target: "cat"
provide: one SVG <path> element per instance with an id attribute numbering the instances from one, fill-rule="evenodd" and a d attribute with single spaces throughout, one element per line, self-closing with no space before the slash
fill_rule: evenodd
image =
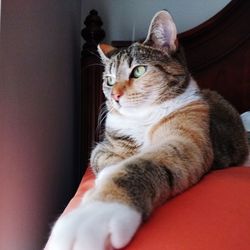
<path id="1" fill-rule="evenodd" d="M 176 27 L 170 14 L 166 11 L 159 11 L 152 19 L 146 40 L 142 43 L 135 43 L 127 48 L 117 49 L 105 44 L 99 44 L 98 50 L 105 67 L 103 75 L 103 91 L 106 98 L 107 113 L 104 139 L 96 145 L 92 152 L 90 162 L 96 177 L 95 186 L 85 194 L 79 207 L 58 219 L 53 229 L 46 250 L 101 250 L 124 247 L 129 243 L 140 226 L 150 215 L 155 208 L 194 185 L 211 169 L 222 168 L 243 163 L 248 154 L 248 148 L 246 134 L 238 113 L 232 106 L 217 93 L 209 90 L 200 90 L 196 82 L 192 77 L 180 52 L 180 47 L 178 43 Z"/>

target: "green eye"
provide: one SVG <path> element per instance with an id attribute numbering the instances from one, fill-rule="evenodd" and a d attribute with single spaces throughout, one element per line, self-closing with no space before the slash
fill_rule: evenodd
<path id="1" fill-rule="evenodd" d="M 142 76 L 146 71 L 147 67 L 146 69 L 146 66 L 144 66 L 140 65 L 140 66 L 135 67 L 132 72 L 131 77 L 134 78 L 138 78 Z"/>

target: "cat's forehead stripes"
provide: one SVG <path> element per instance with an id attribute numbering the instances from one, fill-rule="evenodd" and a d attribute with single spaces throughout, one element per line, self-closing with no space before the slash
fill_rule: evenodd
<path id="1" fill-rule="evenodd" d="M 133 68 L 134 58 L 124 49 L 118 53 L 114 55 L 110 58 L 109 64 L 106 65 L 106 74 L 111 74 L 115 76 L 117 77 L 115 78 L 124 77 L 127 75 L 126 79 L 130 73 L 132 66 Z"/>
<path id="2" fill-rule="evenodd" d="M 122 50 L 118 53 L 118 54 L 114 56 L 113 60 L 116 64 L 116 66 L 118 69 L 120 65 L 124 63 L 128 63 L 126 64 L 130 67 L 132 66 L 133 58 L 130 54 L 126 49 Z"/>
<path id="3" fill-rule="evenodd" d="M 161 51 L 149 47 L 138 43 L 135 43 L 128 47 L 129 48 L 124 48 L 119 50 L 111 56 L 110 60 L 109 69 L 110 73 L 112 70 L 112 68 L 117 69 L 123 64 L 125 64 L 130 68 L 131 68 L 136 64 L 140 64 L 147 63 L 151 62 L 151 63 L 155 62 L 164 61 L 168 61 L 169 59 L 169 55 L 165 53 L 164 55 Z"/>

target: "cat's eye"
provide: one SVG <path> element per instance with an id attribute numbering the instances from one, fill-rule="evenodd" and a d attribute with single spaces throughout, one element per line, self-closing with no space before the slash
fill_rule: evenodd
<path id="1" fill-rule="evenodd" d="M 113 77 L 109 76 L 107 76 L 106 79 L 107 85 L 111 87 L 112 86 L 115 84 L 115 79 Z"/>
<path id="2" fill-rule="evenodd" d="M 136 66 L 133 70 L 131 74 L 131 78 L 138 78 L 142 76 L 146 71 L 147 69 L 147 67 L 143 65 L 138 65 L 140 66 Z"/>

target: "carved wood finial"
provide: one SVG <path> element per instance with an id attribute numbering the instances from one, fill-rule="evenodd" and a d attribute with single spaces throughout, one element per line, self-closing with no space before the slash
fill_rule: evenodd
<path id="1" fill-rule="evenodd" d="M 82 56 L 84 56 L 94 52 L 95 53 L 96 53 L 97 45 L 103 40 L 105 36 L 105 32 L 104 31 L 101 27 L 103 24 L 102 20 L 101 19 L 98 15 L 98 12 L 95 10 L 91 10 L 85 20 L 84 23 L 86 27 L 82 30 L 81 34 L 85 41 L 86 41 L 82 49 Z"/>

